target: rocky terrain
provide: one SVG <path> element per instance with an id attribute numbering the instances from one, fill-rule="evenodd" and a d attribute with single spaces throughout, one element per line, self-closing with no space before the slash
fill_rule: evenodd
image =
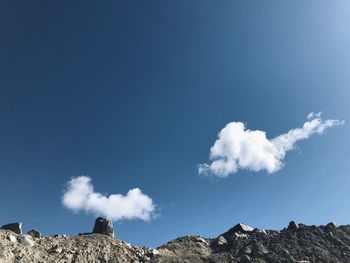
<path id="1" fill-rule="evenodd" d="M 155 249 L 133 246 L 115 238 L 112 223 L 106 219 L 97 218 L 92 233 L 86 233 L 73 237 L 68 237 L 64 235 L 59 235 L 44 237 L 36 230 L 30 230 L 27 235 L 22 234 L 21 223 L 15 223 L 2 226 L 0 232 L 0 263 L 15 262 L 43 262 L 133 262 L 189 262 L 193 263 L 200 262 L 262 262 L 297 262 L 301 263 L 312 262 L 350 262 L 350 225 L 338 226 L 334 223 L 330 223 L 324 226 L 308 226 L 290 222 L 287 228 L 280 231 L 256 229 L 243 224 L 238 224 L 216 238 L 205 238 L 198 236 L 186 236 L 175 239 Z"/>

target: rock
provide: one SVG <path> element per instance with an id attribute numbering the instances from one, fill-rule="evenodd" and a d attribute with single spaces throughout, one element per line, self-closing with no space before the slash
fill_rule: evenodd
<path id="1" fill-rule="evenodd" d="M 239 223 L 239 224 L 236 225 L 232 228 L 230 229 L 233 230 L 235 232 L 237 232 L 248 233 L 253 231 L 253 228 L 248 225 Z"/>
<path id="2" fill-rule="evenodd" d="M 295 221 L 290 221 L 289 226 L 288 224 L 287 230 L 295 230 L 299 228 L 298 222 L 297 224 Z"/>
<path id="3" fill-rule="evenodd" d="M 108 220 L 104 218 L 100 217 L 96 219 L 95 224 L 93 229 L 93 233 L 103 234 L 109 236 L 114 237 L 114 235 L 113 224 L 111 220 Z"/>
<path id="4" fill-rule="evenodd" d="M 41 238 L 41 233 L 34 229 L 32 229 L 28 231 L 27 234 L 34 238 Z"/>
<path id="5" fill-rule="evenodd" d="M 20 222 L 12 223 L 1 226 L 1 228 L 0 229 L 9 230 L 17 234 L 22 234 L 22 223 Z"/>
<path id="6" fill-rule="evenodd" d="M 246 263 L 251 262 L 252 262 L 250 257 L 247 255 L 243 255 L 242 257 L 242 261 L 244 262 L 248 262 Z"/>
<path id="7" fill-rule="evenodd" d="M 250 245 L 244 248 L 244 253 L 247 254 L 251 254 L 252 252 L 252 246 Z"/>
<path id="8" fill-rule="evenodd" d="M 195 238 L 194 236 L 192 240 L 195 242 L 199 242 L 202 243 L 207 244 L 207 242 L 203 237 L 199 236 L 195 236 Z"/>
<path id="9" fill-rule="evenodd" d="M 56 238 L 66 238 L 67 236 L 63 234 L 55 234 L 51 237 Z"/>
<path id="10" fill-rule="evenodd" d="M 17 243 L 17 239 L 14 235 L 10 234 L 6 236 L 6 239 L 10 241 L 10 242 Z"/>
<path id="11" fill-rule="evenodd" d="M 254 253 L 256 256 L 260 256 L 264 254 L 268 254 L 268 250 L 267 249 L 261 242 L 257 242 L 254 247 Z"/>
<path id="12" fill-rule="evenodd" d="M 32 237 L 28 235 L 23 235 L 22 237 L 22 235 L 18 237 L 18 242 L 24 246 L 28 247 L 32 247 L 34 245 L 34 241 Z"/>
<path id="13" fill-rule="evenodd" d="M 264 229 L 260 229 L 256 228 L 252 231 L 255 233 L 263 235 L 267 235 L 267 233 Z"/>
<path id="14" fill-rule="evenodd" d="M 89 232 L 82 232 L 84 233 L 79 233 L 78 236 L 90 235 L 93 233 Z"/>
<path id="15" fill-rule="evenodd" d="M 247 234 L 242 233 L 238 232 L 239 233 L 234 233 L 232 237 L 232 238 L 239 239 L 243 239 L 241 238 L 245 239 L 249 238 L 249 235 Z"/>
<path id="16" fill-rule="evenodd" d="M 217 238 L 216 237 L 215 244 L 215 245 L 220 247 L 225 246 L 228 244 L 227 240 L 224 238 L 226 237 L 220 236 Z"/>
<path id="17" fill-rule="evenodd" d="M 336 223 L 335 222 L 331 222 L 327 224 L 327 227 L 336 228 L 338 227 Z"/>
<path id="18" fill-rule="evenodd" d="M 242 237 L 242 234 L 248 234 L 252 232 L 253 230 L 253 228 L 248 225 L 239 223 L 230 229 L 226 232 L 221 235 L 226 238 L 228 241 L 235 238 L 240 237 Z"/>
<path id="19" fill-rule="evenodd" d="M 57 245 L 54 246 L 47 251 L 51 254 L 54 253 L 56 253 L 57 254 L 62 252 L 64 250 L 61 248 Z"/>

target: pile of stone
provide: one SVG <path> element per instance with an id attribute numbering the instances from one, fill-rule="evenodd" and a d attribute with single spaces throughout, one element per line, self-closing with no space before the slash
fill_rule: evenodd
<path id="1" fill-rule="evenodd" d="M 293 262 L 305 263 L 318 262 L 350 262 L 350 226 L 338 226 L 334 223 L 330 223 L 324 226 L 308 226 L 291 221 L 286 228 L 279 231 L 253 228 L 245 224 L 238 224 L 214 238 L 206 238 L 199 236 L 184 236 L 168 242 L 155 250 L 145 247 L 132 246 L 114 237 L 114 231 L 112 221 L 99 217 L 95 222 L 92 232 L 79 235 L 75 237 L 69 237 L 65 235 L 42 236 L 40 232 L 34 229 L 29 230 L 26 235 L 22 234 L 22 223 L 14 223 L 3 225 L 0 230 L 0 263 L 17 262 L 21 263 L 32 262 L 115 262 L 147 262 L 151 263 L 186 262 L 196 263 L 207 262 L 233 263 L 250 262 L 268 263 Z"/>

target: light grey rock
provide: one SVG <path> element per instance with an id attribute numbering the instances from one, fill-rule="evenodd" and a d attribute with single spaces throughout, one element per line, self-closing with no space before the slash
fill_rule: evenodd
<path id="1" fill-rule="evenodd" d="M 217 238 L 216 238 L 215 242 L 216 246 L 223 247 L 221 246 L 226 246 L 228 243 L 226 239 L 224 238 L 226 237 L 220 236 Z"/>
<path id="2" fill-rule="evenodd" d="M 14 235 L 10 234 L 6 236 L 6 239 L 10 241 L 10 242 L 17 243 L 17 239 Z"/>
<path id="3" fill-rule="evenodd" d="M 34 245 L 34 241 L 32 237 L 28 235 L 22 235 L 18 237 L 18 242 L 24 246 L 28 247 L 32 247 Z"/>

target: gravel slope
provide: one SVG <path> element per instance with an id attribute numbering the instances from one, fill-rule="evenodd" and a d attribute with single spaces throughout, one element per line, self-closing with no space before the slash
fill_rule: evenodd
<path id="1" fill-rule="evenodd" d="M 332 223 L 325 226 L 308 226 L 292 222 L 288 227 L 280 231 L 253 229 L 244 225 L 237 225 L 216 238 L 205 238 L 198 236 L 192 236 L 180 237 L 161 246 L 154 250 L 150 248 L 133 246 L 112 237 L 100 234 L 89 234 L 73 237 L 62 236 L 34 238 L 24 235 L 16 234 L 8 230 L 0 230 L 0 263 L 43 262 L 139 262 L 152 262 L 156 263 L 167 262 L 189 262 L 193 263 L 200 262 L 218 262 L 222 263 L 231 262 L 264 262 L 268 263 L 279 262 L 304 262 L 350 262 L 350 226 L 337 226 Z"/>

